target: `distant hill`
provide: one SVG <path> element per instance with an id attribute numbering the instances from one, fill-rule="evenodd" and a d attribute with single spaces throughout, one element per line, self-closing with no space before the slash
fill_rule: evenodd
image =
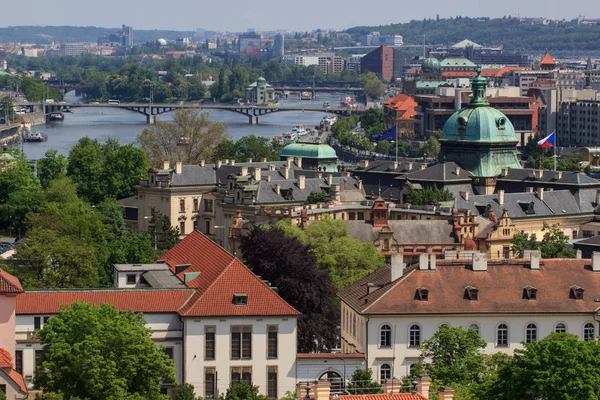
<path id="1" fill-rule="evenodd" d="M 481 45 L 503 45 L 506 50 L 540 51 L 551 50 L 600 50 L 600 25 L 579 25 L 568 22 L 546 25 L 531 20 L 525 21 L 509 17 L 493 19 L 487 18 L 464 18 L 458 17 L 450 19 L 431 19 L 381 26 L 360 26 L 351 28 L 345 31 L 357 37 L 361 36 L 377 30 L 382 34 L 398 34 L 402 35 L 406 44 L 423 44 L 423 35 L 426 34 L 426 44 L 435 44 L 452 45 L 467 38 Z"/>
<path id="2" fill-rule="evenodd" d="M 100 36 L 112 33 L 119 32 L 121 28 L 84 27 L 68 26 L 10 26 L 12 27 L 0 28 L 0 42 L 12 42 L 29 43 L 48 44 L 54 42 L 88 42 L 95 43 Z M 162 38 L 173 40 L 179 37 L 191 37 L 194 32 L 186 31 L 158 30 L 136 30 L 134 27 L 134 43 L 144 43 Z"/>

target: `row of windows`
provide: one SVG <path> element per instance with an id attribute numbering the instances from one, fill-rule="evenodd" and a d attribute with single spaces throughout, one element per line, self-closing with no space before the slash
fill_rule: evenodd
<path id="1" fill-rule="evenodd" d="M 204 211 L 207 212 L 213 212 L 213 200 L 211 199 L 205 199 L 204 202 Z M 179 200 L 179 212 L 181 213 L 185 213 L 186 201 L 184 198 Z M 197 198 L 193 198 L 193 211 L 195 212 L 199 211 L 199 199 Z"/>
<path id="2" fill-rule="evenodd" d="M 230 359 L 235 360 L 248 360 L 252 359 L 252 326 L 232 326 L 230 336 L 231 347 L 230 354 Z M 216 343 L 216 326 L 205 326 L 205 360 L 215 360 L 217 348 Z M 270 324 L 267 328 L 267 359 L 278 359 L 278 326 Z"/>
<path id="3" fill-rule="evenodd" d="M 219 395 L 217 385 L 217 372 L 215 368 L 206 368 L 204 378 L 205 391 L 204 396 L 205 399 L 216 399 Z M 230 368 L 230 383 L 231 385 L 242 382 L 253 384 L 252 375 L 252 369 L 251 365 L 246 367 L 234 367 Z M 267 397 L 270 399 L 278 399 L 278 371 L 276 366 L 269 366 L 267 369 Z"/>
<path id="4" fill-rule="evenodd" d="M 509 328 L 507 324 L 502 323 L 497 326 L 496 333 L 496 346 L 509 346 Z M 409 327 L 409 347 L 417 347 L 421 345 L 422 336 L 421 333 L 421 326 L 414 324 Z M 380 347 L 391 347 L 392 341 L 392 329 L 390 325 L 385 324 L 380 327 L 380 336 L 379 343 Z M 530 323 L 526 326 L 525 333 L 525 342 L 530 343 L 538 339 L 538 326 L 534 323 Z M 583 339 L 587 341 L 595 339 L 595 329 L 593 323 L 586 323 L 583 328 Z M 557 323 L 554 328 L 554 332 L 561 333 L 567 333 L 567 328 L 564 323 Z M 481 328 L 476 324 L 470 324 L 468 329 L 472 329 L 479 333 Z"/>

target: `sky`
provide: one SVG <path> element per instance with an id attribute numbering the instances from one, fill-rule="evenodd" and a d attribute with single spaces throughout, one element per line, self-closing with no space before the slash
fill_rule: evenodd
<path id="1" fill-rule="evenodd" d="M 581 0 L 574 3 L 562 0 L 505 0 L 501 1 L 487 0 L 429 0 L 425 3 L 397 0 L 377 0 L 372 2 L 361 0 L 301 0 L 297 1 L 285 0 L 124 0 L 67 0 L 53 1 L 31 0 L 24 1 L 0 0 L 0 27 L 23 25 L 60 25 L 117 27 L 125 24 L 137 29 L 193 30 L 200 28 L 208 30 L 241 32 L 250 29 L 261 31 L 277 30 L 302 31 L 320 28 L 340 30 L 359 25 L 383 25 L 408 21 L 412 19 L 435 18 L 438 13 L 441 18 L 460 15 L 475 17 L 485 16 L 500 17 L 506 15 L 570 20 L 581 14 L 589 18 L 600 18 L 600 0 Z"/>

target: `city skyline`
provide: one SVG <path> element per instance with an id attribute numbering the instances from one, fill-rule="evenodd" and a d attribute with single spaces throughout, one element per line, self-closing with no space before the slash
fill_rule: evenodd
<path id="1" fill-rule="evenodd" d="M 315 0 L 306 0 L 301 7 L 282 6 L 281 2 L 270 0 L 255 0 L 251 9 L 246 2 L 235 0 L 225 3 L 201 3 L 188 0 L 180 0 L 177 7 L 164 7 L 164 3 L 154 0 L 121 2 L 116 0 L 105 0 L 102 5 L 91 10 L 88 3 L 74 0 L 63 0 L 60 7 L 51 7 L 39 0 L 32 0 L 26 14 L 19 3 L 11 2 L 3 5 L 3 12 L 0 16 L 0 27 L 27 25 L 59 25 L 117 27 L 124 23 L 137 29 L 184 30 L 200 29 L 242 32 L 252 28 L 260 31 L 279 30 L 305 31 L 319 28 L 341 30 L 360 25 L 378 26 L 436 17 L 445 18 L 458 16 L 481 17 L 500 17 L 504 16 L 539 17 L 570 20 L 580 14 L 593 18 L 600 16 L 600 3 L 588 1 L 581 10 L 573 9 L 572 5 L 556 0 L 523 2 L 515 0 L 508 0 L 502 3 L 478 2 L 459 0 L 449 3 L 438 0 L 432 0 L 426 10 L 418 8 L 408 10 L 399 3 L 389 0 L 383 0 L 378 7 L 363 9 L 358 1 L 353 8 L 346 3 L 343 8 L 338 4 L 320 2 Z"/>

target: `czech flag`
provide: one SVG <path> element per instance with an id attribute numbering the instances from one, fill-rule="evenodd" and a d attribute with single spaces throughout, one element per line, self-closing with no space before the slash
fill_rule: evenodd
<path id="1" fill-rule="evenodd" d="M 548 148 L 555 147 L 555 131 L 548 136 L 537 142 L 537 147 L 540 148 Z"/>

